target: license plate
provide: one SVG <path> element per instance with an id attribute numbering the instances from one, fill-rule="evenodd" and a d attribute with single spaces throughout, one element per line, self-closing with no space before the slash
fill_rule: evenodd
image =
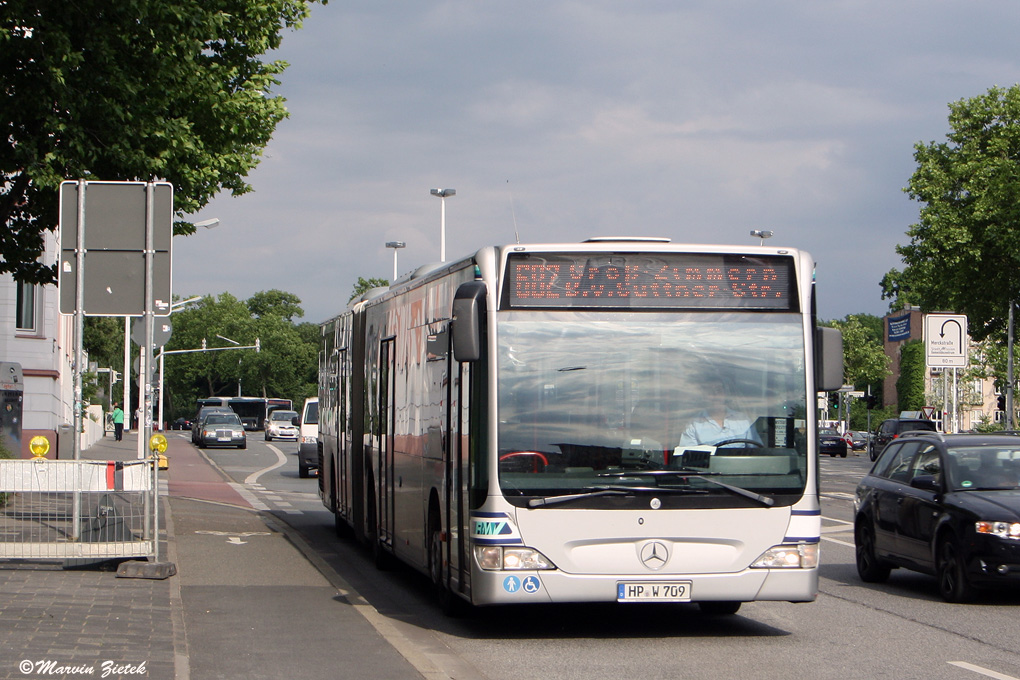
<path id="1" fill-rule="evenodd" d="M 691 600 L 691 581 L 658 581 L 656 582 L 618 582 L 617 602 L 687 602 Z"/>

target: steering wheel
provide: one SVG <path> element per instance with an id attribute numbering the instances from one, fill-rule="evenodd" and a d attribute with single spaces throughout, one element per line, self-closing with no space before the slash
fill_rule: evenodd
<path id="1" fill-rule="evenodd" d="M 760 442 L 755 440 L 739 438 L 724 440 L 713 445 L 717 448 L 722 448 L 732 444 L 744 444 L 744 448 L 763 448 L 763 444 Z"/>

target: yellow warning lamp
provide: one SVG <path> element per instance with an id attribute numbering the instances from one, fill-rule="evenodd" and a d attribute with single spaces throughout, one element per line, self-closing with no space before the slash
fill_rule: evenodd
<path id="1" fill-rule="evenodd" d="M 165 436 L 160 433 L 155 433 L 150 437 L 149 444 L 150 451 L 156 455 L 158 463 L 158 468 L 163 470 L 168 469 L 168 460 L 165 454 L 168 447 L 168 442 Z"/>
<path id="2" fill-rule="evenodd" d="M 50 449 L 50 442 L 45 436 L 37 435 L 30 440 L 29 447 L 32 454 L 35 458 L 44 458 Z"/>

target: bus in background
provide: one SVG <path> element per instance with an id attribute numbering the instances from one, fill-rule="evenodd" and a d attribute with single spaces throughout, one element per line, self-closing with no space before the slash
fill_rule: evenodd
<path id="1" fill-rule="evenodd" d="M 280 398 L 266 398 L 266 407 L 265 418 L 268 419 L 271 413 L 276 410 L 294 410 L 292 400 Z"/>
<path id="2" fill-rule="evenodd" d="M 203 406 L 223 406 L 229 408 L 237 414 L 241 420 L 245 430 L 262 430 L 267 416 L 267 399 L 258 397 L 241 397 L 214 397 L 198 399 L 197 404 L 199 409 Z"/>
<path id="3" fill-rule="evenodd" d="M 745 600 L 813 601 L 817 593 L 821 521 L 816 441 L 818 392 L 842 385 L 842 344 L 838 330 L 817 327 L 813 261 L 809 254 L 789 248 L 674 245 L 663 239 L 619 238 L 571 244 L 490 246 L 463 260 L 420 269 L 389 287 L 370 290 L 339 315 L 323 323 L 319 373 L 320 497 L 334 515 L 336 529 L 368 544 L 380 564 L 396 557 L 429 576 L 446 610 L 464 601 L 475 605 L 563 602 L 696 602 L 709 613 L 734 613 Z"/>

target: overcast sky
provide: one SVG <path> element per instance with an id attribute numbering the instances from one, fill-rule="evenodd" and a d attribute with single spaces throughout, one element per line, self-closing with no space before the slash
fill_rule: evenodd
<path id="1" fill-rule="evenodd" d="M 222 194 L 193 219 L 220 218 L 220 226 L 174 242 L 173 289 L 179 297 L 229 292 L 242 300 L 261 290 L 280 289 L 300 296 L 307 321 L 318 322 L 342 311 L 359 276 L 391 279 L 394 259 L 385 241 L 406 241 L 398 256 L 400 273 L 439 259 L 440 203 L 428 190 L 453 187 L 458 195 L 446 200 L 447 260 L 457 259 L 487 245 L 520 242 L 571 242 L 602 235 L 666 236 L 675 242 L 755 244 L 750 229 L 773 230 L 769 245 L 806 249 L 816 258 L 820 317 L 833 320 L 854 313 L 885 314 L 879 281 L 887 270 L 903 267 L 896 252 L 920 208 L 902 191 L 914 169 L 913 145 L 946 139 L 948 103 L 1020 81 L 1017 0 L 896 0 L 703 0 L 529 1 L 336 0 L 314 8 L 303 29 L 285 34 L 282 50 L 270 56 L 290 62 L 276 91 L 286 97 L 291 117 L 280 124 L 260 166 L 248 178 L 256 191 L 238 199 Z"/>

